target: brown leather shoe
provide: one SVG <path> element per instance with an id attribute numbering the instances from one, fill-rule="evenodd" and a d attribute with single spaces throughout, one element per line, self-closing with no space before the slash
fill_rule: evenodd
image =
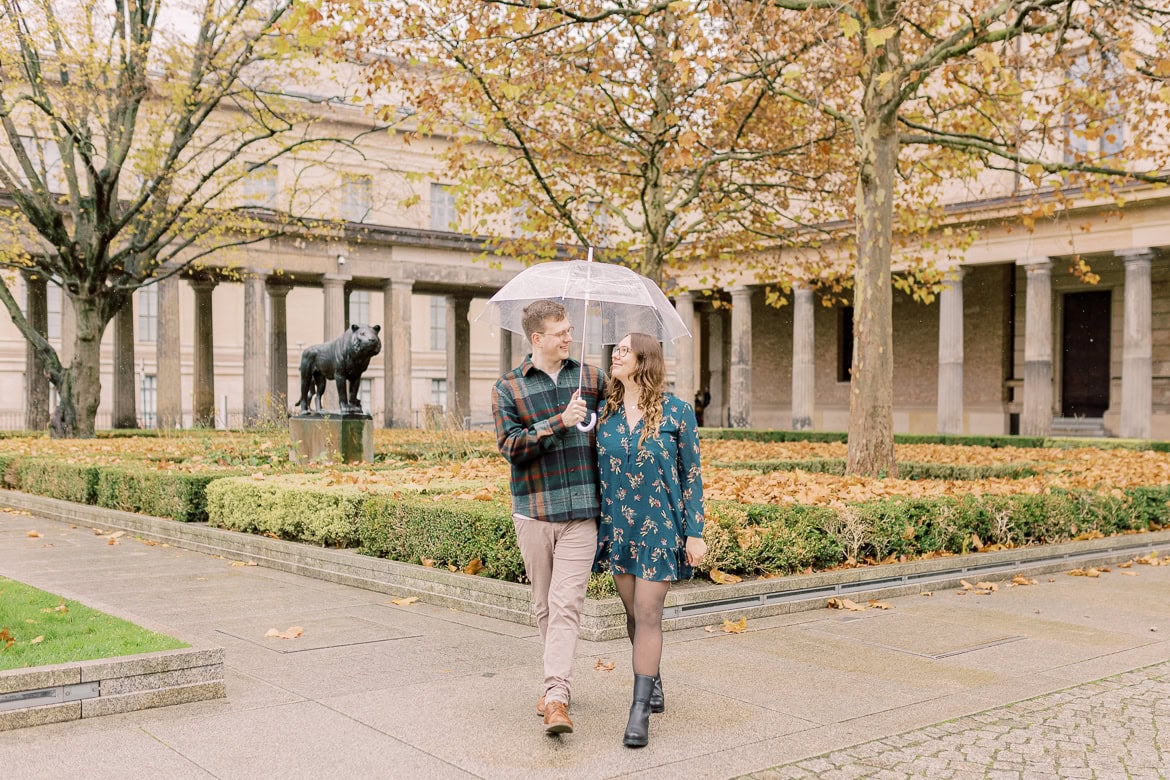
<path id="1" fill-rule="evenodd" d="M 546 696 L 542 695 L 539 700 L 536 706 L 536 711 L 538 715 L 543 718 L 545 714 L 546 703 L 545 702 L 545 697 Z"/>
<path id="2" fill-rule="evenodd" d="M 553 700 L 547 702 L 545 707 L 544 722 L 546 733 L 550 735 L 572 733 L 574 725 L 568 715 L 567 705 L 563 702 Z"/>

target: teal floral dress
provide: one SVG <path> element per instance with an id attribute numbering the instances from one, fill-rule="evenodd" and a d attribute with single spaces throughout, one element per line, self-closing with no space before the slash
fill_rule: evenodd
<path id="1" fill-rule="evenodd" d="M 691 567 L 686 563 L 685 544 L 687 536 L 702 536 L 704 518 L 698 428 L 693 406 L 672 395 L 664 395 L 662 421 L 658 435 L 647 438 L 640 449 L 638 445 L 644 421 L 640 421 L 630 430 L 623 409 L 619 409 L 598 426 L 597 440 L 601 498 L 600 548 L 599 563 L 607 560 L 611 571 L 616 574 L 633 574 L 642 579 L 654 581 L 673 581 L 691 576 Z"/>

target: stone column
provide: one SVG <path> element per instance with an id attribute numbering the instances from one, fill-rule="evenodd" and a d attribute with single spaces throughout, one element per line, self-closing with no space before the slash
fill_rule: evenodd
<path id="1" fill-rule="evenodd" d="M 289 284 L 269 279 L 266 285 L 271 304 L 272 325 L 270 333 L 268 383 L 268 393 L 272 407 L 288 411 L 290 404 L 288 386 L 288 340 L 287 317 L 287 296 L 292 288 Z M 299 385 L 297 391 L 299 396 Z"/>
<path id="2" fill-rule="evenodd" d="M 696 329 L 695 324 L 694 297 L 693 293 L 683 292 L 676 297 L 675 308 L 691 335 L 685 335 L 675 340 L 675 394 L 687 403 L 693 403 L 695 396 L 695 343 L 694 334 Z"/>
<path id="3" fill-rule="evenodd" d="M 383 283 L 384 329 L 382 333 L 384 362 L 384 404 L 385 428 L 408 428 L 413 426 L 411 393 L 412 375 L 411 329 L 412 315 L 412 295 L 413 279 L 387 280 Z"/>
<path id="4" fill-rule="evenodd" d="M 963 426 L 964 352 L 963 279 L 965 272 L 961 266 L 948 272 L 947 286 L 940 295 L 939 322 L 939 360 L 937 401 L 938 433 L 946 435 L 961 435 Z"/>
<path id="5" fill-rule="evenodd" d="M 1051 430 L 1054 392 L 1053 383 L 1053 357 L 1051 261 L 1047 256 L 1017 261 L 1027 270 L 1026 297 L 1025 351 L 1023 409 L 1020 424 L 1020 434 L 1027 436 L 1047 436 Z"/>
<path id="6" fill-rule="evenodd" d="M 32 344 L 26 341 L 25 398 L 25 429 L 32 431 L 42 431 L 48 428 L 50 411 L 49 407 L 50 385 L 44 364 Z M 46 339 L 48 330 L 47 283 L 45 276 L 25 271 L 23 275 L 26 293 L 25 315 L 32 329 Z"/>
<path id="7" fill-rule="evenodd" d="M 732 288 L 730 395 L 730 404 L 731 426 L 738 428 L 750 428 L 752 424 L 752 397 L 751 374 L 752 340 L 752 307 L 751 303 L 752 287 L 741 285 Z"/>
<path id="8" fill-rule="evenodd" d="M 793 356 L 792 379 L 792 428 L 796 431 L 811 430 L 813 426 L 813 416 L 815 409 L 815 344 L 814 295 L 812 287 L 802 282 L 793 282 Z"/>
<path id="9" fill-rule="evenodd" d="M 181 428 L 183 424 L 182 370 L 180 292 L 180 279 L 176 276 L 171 276 L 157 282 L 158 311 L 156 341 L 157 382 L 156 391 L 157 426 L 161 429 Z"/>
<path id="10" fill-rule="evenodd" d="M 322 343 L 330 341 L 341 335 L 345 329 L 346 285 L 350 278 L 346 275 L 332 274 L 325 274 L 323 279 L 324 299 L 323 336 Z M 323 409 L 327 411 L 340 412 L 340 404 L 335 381 L 328 381 L 322 403 Z"/>
<path id="11" fill-rule="evenodd" d="M 514 342 L 513 336 L 515 335 L 511 331 L 501 328 L 499 332 L 499 357 L 498 372 L 501 376 L 514 368 L 519 362 L 520 358 L 514 357 L 515 353 L 513 348 Z"/>
<path id="12" fill-rule="evenodd" d="M 200 427 L 215 427 L 214 350 L 212 292 L 218 281 L 208 278 L 192 279 L 190 283 L 195 294 L 194 395 L 193 424 Z"/>
<path id="13" fill-rule="evenodd" d="M 134 321 L 134 308 L 132 295 L 127 297 L 125 302 L 114 317 L 114 355 L 113 364 L 114 374 L 112 428 L 119 429 L 129 429 L 138 428 L 136 409 Z"/>
<path id="14" fill-rule="evenodd" d="M 268 413 L 267 394 L 268 379 L 267 372 L 265 304 L 265 279 L 261 272 L 249 269 L 244 276 L 244 293 L 243 397 L 243 426 L 250 427 L 258 425 Z"/>
<path id="15" fill-rule="evenodd" d="M 709 385 L 707 389 L 712 397 L 704 413 L 704 425 L 711 427 L 723 427 L 727 424 L 724 412 L 726 401 L 724 390 L 725 382 L 725 361 L 724 338 L 726 320 L 721 309 L 713 309 L 708 311 L 706 319 L 707 324 L 706 333 L 708 349 Z"/>
<path id="16" fill-rule="evenodd" d="M 470 414 L 470 325 L 468 317 L 470 301 L 470 295 L 449 295 L 447 299 L 447 314 L 446 327 L 448 338 L 447 363 L 448 412 L 453 415 L 461 425 Z"/>
<path id="17" fill-rule="evenodd" d="M 1154 254 L 1149 248 L 1114 252 L 1124 261 L 1125 275 L 1124 300 L 1124 335 L 1121 400 L 1120 436 L 1126 438 L 1150 438 L 1152 431 L 1152 307 L 1151 264 Z"/>

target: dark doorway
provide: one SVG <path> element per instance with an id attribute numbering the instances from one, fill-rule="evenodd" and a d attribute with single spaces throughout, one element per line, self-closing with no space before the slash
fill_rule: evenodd
<path id="1" fill-rule="evenodd" d="M 1069 417 L 1101 418 L 1109 407 L 1110 369 L 1111 291 L 1065 293 L 1063 311 L 1062 376 L 1061 388 L 1062 416 Z"/>

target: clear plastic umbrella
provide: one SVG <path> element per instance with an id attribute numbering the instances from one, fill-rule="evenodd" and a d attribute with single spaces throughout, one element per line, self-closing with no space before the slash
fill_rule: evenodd
<path id="1" fill-rule="evenodd" d="M 592 247 L 587 260 L 553 261 L 533 265 L 520 272 L 494 295 L 477 320 L 523 335 L 522 317 L 524 308 L 534 301 L 543 299 L 554 300 L 565 306 L 569 320 L 581 335 L 582 364 L 587 340 L 598 337 L 589 330 L 590 319 L 600 324 L 600 344 L 616 344 L 629 332 L 644 332 L 665 342 L 691 335 L 663 291 L 652 281 L 623 266 L 592 261 Z"/>

